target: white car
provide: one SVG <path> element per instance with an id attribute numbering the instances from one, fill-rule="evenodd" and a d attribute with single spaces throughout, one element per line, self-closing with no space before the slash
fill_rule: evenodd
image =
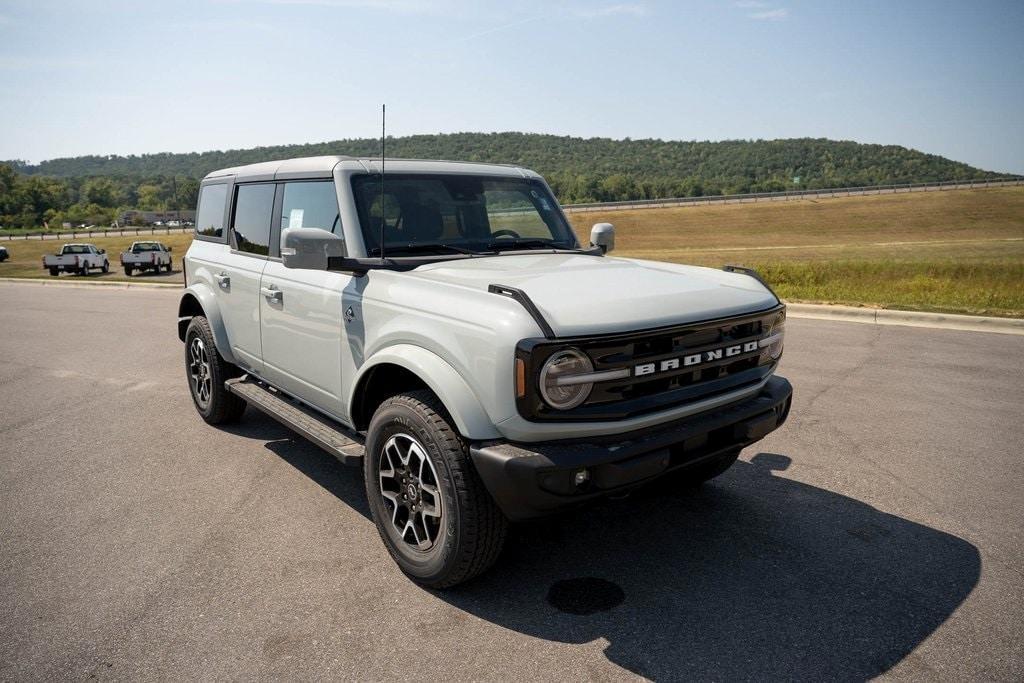
<path id="1" fill-rule="evenodd" d="M 173 267 L 172 248 L 156 241 L 141 241 L 133 243 L 129 249 L 121 253 L 120 262 L 126 276 L 130 276 L 137 271 L 152 271 L 159 274 L 163 269 L 170 273 Z"/>
<path id="2" fill-rule="evenodd" d="M 247 404 L 268 414 L 347 463 L 362 467 L 370 513 L 391 556 L 411 579 L 437 589 L 454 585 L 483 572 L 499 555 L 508 521 L 535 517 L 667 478 L 688 485 L 718 476 L 736 461 L 739 451 L 784 424 L 791 404 L 792 386 L 775 372 L 783 349 L 785 306 L 754 272 L 739 268 L 722 270 L 610 257 L 615 235 L 611 224 L 594 225 L 589 245 L 581 245 L 543 178 L 521 167 L 451 162 L 405 161 L 323 157 L 257 164 L 210 173 L 201 183 L 195 238 L 183 261 L 187 286 L 180 301 L 178 331 L 185 348 L 185 375 L 197 412 L 211 425 L 239 419 Z"/>
<path id="3" fill-rule="evenodd" d="M 43 268 L 48 270 L 51 276 L 57 276 L 62 272 L 69 272 L 87 276 L 90 270 L 98 269 L 105 273 L 109 273 L 109 260 L 104 249 L 100 249 L 91 244 L 65 244 L 56 255 L 43 255 Z"/>

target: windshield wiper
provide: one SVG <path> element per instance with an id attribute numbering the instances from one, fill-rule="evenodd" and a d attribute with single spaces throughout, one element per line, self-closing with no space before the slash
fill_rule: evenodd
<path id="1" fill-rule="evenodd" d="M 477 251 L 454 245 L 441 243 L 410 243 L 402 245 L 386 245 L 386 253 L 390 254 L 394 252 L 417 253 L 448 250 L 447 251 L 461 254 L 474 255 L 493 253 L 493 251 Z M 379 247 L 375 247 L 369 250 L 369 255 L 379 255 L 381 251 Z"/>
<path id="2" fill-rule="evenodd" d="M 547 248 L 570 251 L 580 251 L 580 249 L 566 246 L 565 242 L 544 238 L 514 238 L 491 241 L 488 245 L 488 249 L 502 251 L 502 250 L 515 249 Z"/>

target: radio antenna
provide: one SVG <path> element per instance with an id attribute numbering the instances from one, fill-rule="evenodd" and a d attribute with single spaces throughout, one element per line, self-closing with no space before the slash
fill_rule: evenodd
<path id="1" fill-rule="evenodd" d="M 385 258 L 385 226 L 386 222 L 385 201 L 384 173 L 385 159 L 386 123 L 386 105 L 382 103 L 382 126 L 381 143 L 380 147 L 381 153 L 380 183 L 381 193 L 380 197 L 381 201 L 380 212 L 381 212 L 380 235 L 380 257 L 382 262 Z"/>

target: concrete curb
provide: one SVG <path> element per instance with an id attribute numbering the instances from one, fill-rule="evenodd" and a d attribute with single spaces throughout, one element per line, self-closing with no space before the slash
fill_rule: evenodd
<path id="1" fill-rule="evenodd" d="M 93 281 L 81 280 L 73 281 L 69 280 L 34 278 L 19 278 L 1 277 L 0 283 L 31 284 L 39 286 L 51 286 L 75 288 L 139 289 L 184 289 L 184 284 L 164 283 L 138 282 L 108 281 Z"/>
<path id="2" fill-rule="evenodd" d="M 787 316 L 794 318 L 833 320 L 874 324 L 918 327 L 1020 335 L 1024 335 L 1024 319 L 976 316 L 940 313 L 867 308 L 846 306 L 790 303 L 787 307 Z"/>

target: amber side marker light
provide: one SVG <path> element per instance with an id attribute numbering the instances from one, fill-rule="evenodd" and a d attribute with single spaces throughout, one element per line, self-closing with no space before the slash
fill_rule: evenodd
<path id="1" fill-rule="evenodd" d="M 521 359 L 516 358 L 516 363 L 515 378 L 516 394 L 517 398 L 524 398 L 526 393 L 525 370 L 525 362 Z"/>

